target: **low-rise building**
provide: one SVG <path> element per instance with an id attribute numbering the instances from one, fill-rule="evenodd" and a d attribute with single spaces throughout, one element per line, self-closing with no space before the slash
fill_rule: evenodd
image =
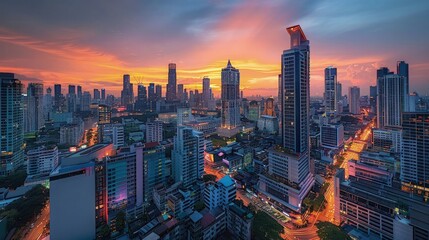
<path id="1" fill-rule="evenodd" d="M 206 184 L 204 192 L 204 202 L 206 207 L 211 210 L 220 207 L 224 208 L 231 202 L 236 198 L 236 188 L 235 181 L 227 175 L 221 179 L 217 183 L 211 182 Z"/>
<path id="2" fill-rule="evenodd" d="M 249 211 L 246 207 L 238 205 L 234 203 L 230 203 L 227 208 L 227 228 L 230 233 L 237 239 L 244 240 L 251 239 L 251 230 L 253 222 L 253 217 L 254 219 L 253 213 Z"/>

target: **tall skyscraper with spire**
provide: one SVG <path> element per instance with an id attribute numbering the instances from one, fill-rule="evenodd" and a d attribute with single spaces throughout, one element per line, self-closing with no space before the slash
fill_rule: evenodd
<path id="1" fill-rule="evenodd" d="M 269 163 L 268 170 L 260 175 L 259 190 L 270 198 L 295 211 L 300 211 L 302 201 L 310 190 L 314 183 L 314 179 L 310 169 L 309 120 L 309 107 L 310 87 L 309 83 L 310 57 L 309 41 L 299 25 L 286 28 L 291 38 L 291 45 L 290 49 L 283 51 L 281 58 L 281 100 L 281 116 L 282 124 L 281 131 L 282 145 L 273 147 L 269 151 Z"/>
<path id="2" fill-rule="evenodd" d="M 166 96 L 166 100 L 169 101 L 173 101 L 177 100 L 176 92 L 177 90 L 177 83 L 176 64 L 174 63 L 170 63 L 168 66 L 168 80 Z"/>
<path id="3" fill-rule="evenodd" d="M 227 65 L 223 70 L 222 68 L 221 79 L 221 128 L 233 129 L 240 125 L 240 107 L 239 103 L 240 95 L 240 73 L 238 69 L 234 68 L 229 59 Z"/>

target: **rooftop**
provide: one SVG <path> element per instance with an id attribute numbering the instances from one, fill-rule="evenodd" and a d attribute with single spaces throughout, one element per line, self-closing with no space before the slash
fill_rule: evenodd
<path id="1" fill-rule="evenodd" d="M 227 187 L 231 186 L 235 184 L 234 180 L 228 175 L 225 176 L 218 181 L 220 183 L 224 186 Z"/>
<path id="2" fill-rule="evenodd" d="M 198 211 L 195 211 L 190 215 L 190 219 L 195 223 L 202 219 L 203 217 Z"/>

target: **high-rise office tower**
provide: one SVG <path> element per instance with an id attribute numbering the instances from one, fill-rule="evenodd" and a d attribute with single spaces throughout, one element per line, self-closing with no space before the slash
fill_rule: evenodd
<path id="1" fill-rule="evenodd" d="M 173 101 L 177 99 L 176 93 L 177 81 L 176 68 L 176 64 L 174 63 L 169 63 L 168 68 L 168 80 L 166 96 L 166 100 L 169 101 Z"/>
<path id="2" fill-rule="evenodd" d="M 240 85 L 240 73 L 238 69 L 234 68 L 229 59 L 227 65 L 223 70 L 222 68 L 221 79 L 221 128 L 233 129 L 240 125 L 240 103 L 239 101 L 240 97 L 240 93 L 239 89 Z"/>
<path id="3" fill-rule="evenodd" d="M 100 99 L 100 91 L 98 89 L 94 89 L 93 92 L 93 97 L 95 101 L 99 101 Z"/>
<path id="4" fill-rule="evenodd" d="M 325 69 L 325 90 L 324 94 L 325 102 L 325 112 L 332 113 L 336 112 L 337 104 L 338 101 L 337 98 L 336 88 L 337 84 L 337 68 L 329 67 Z"/>
<path id="5" fill-rule="evenodd" d="M 384 82 L 385 84 L 384 76 L 388 75 L 393 74 L 387 67 L 383 67 L 379 69 L 378 69 L 376 73 L 377 89 L 376 112 L 377 110 L 377 127 L 379 128 L 383 128 L 384 126 L 384 116 L 383 112 L 384 106 L 384 100 L 383 102 L 384 96 Z"/>
<path id="6" fill-rule="evenodd" d="M 342 84 L 339 82 L 337 82 L 336 87 L 336 97 L 337 101 L 341 101 L 342 99 Z"/>
<path id="7" fill-rule="evenodd" d="M 211 99 L 210 88 L 210 78 L 206 77 L 204 77 L 202 81 L 203 89 L 203 106 L 204 108 L 208 108 L 209 107 L 209 103 Z"/>
<path id="8" fill-rule="evenodd" d="M 82 96 L 83 98 L 82 92 L 82 88 L 79 84 L 77 87 L 76 105 L 76 111 L 80 112 L 81 110 L 82 112 Z"/>
<path id="9" fill-rule="evenodd" d="M 44 125 L 43 106 L 43 84 L 39 83 L 29 83 L 27 87 L 26 106 L 24 114 L 24 133 L 37 131 Z"/>
<path id="10" fill-rule="evenodd" d="M 52 91 L 51 87 L 48 87 L 46 90 L 46 94 L 44 95 L 43 102 L 43 117 L 45 120 L 49 120 L 49 116 L 51 111 L 53 110 L 53 102 Z"/>
<path id="11" fill-rule="evenodd" d="M 76 94 L 76 86 L 74 85 L 69 85 L 68 88 L 68 94 Z"/>
<path id="12" fill-rule="evenodd" d="M 404 190 L 412 191 L 425 196 L 427 201 L 429 198 L 429 135 L 429 113 L 415 113 L 407 112 L 402 114 L 402 143 L 401 166 L 401 179 Z"/>
<path id="13" fill-rule="evenodd" d="M 80 98 L 82 97 L 82 86 L 78 85 L 77 88 L 77 97 Z"/>
<path id="14" fill-rule="evenodd" d="M 105 100 L 106 98 L 106 90 L 105 89 L 101 89 L 101 100 Z"/>
<path id="15" fill-rule="evenodd" d="M 181 103 L 183 100 L 184 85 L 182 84 L 178 84 L 177 87 L 177 98 Z"/>
<path id="16" fill-rule="evenodd" d="M 156 100 L 160 100 L 162 97 L 162 85 L 158 84 L 155 86 L 155 92 Z"/>
<path id="17" fill-rule="evenodd" d="M 148 87 L 148 100 L 149 110 L 151 111 L 155 111 L 156 107 L 156 102 L 157 98 L 155 90 L 155 85 L 154 83 L 150 83 Z"/>
<path id="18" fill-rule="evenodd" d="M 16 79 L 13 73 L 0 73 L 0 149 L 0 175 L 5 175 L 19 167 L 24 163 L 23 146 L 23 125 L 22 92 L 22 85 L 20 81 Z"/>
<path id="19" fill-rule="evenodd" d="M 130 80 L 130 76 L 129 74 L 125 74 L 124 76 L 123 74 L 123 89 L 121 92 L 121 105 L 126 106 L 128 110 L 130 107 L 134 102 L 133 84 L 131 84 Z"/>
<path id="20" fill-rule="evenodd" d="M 68 87 L 67 102 L 67 106 L 68 112 L 75 112 L 77 107 L 77 103 L 76 86 L 74 85 L 69 85 Z"/>
<path id="21" fill-rule="evenodd" d="M 406 83 L 407 85 L 406 77 L 400 76 L 396 74 L 388 74 L 378 78 L 377 85 L 378 96 L 377 97 L 377 118 L 378 128 L 383 128 L 387 126 L 401 126 L 401 113 L 407 111 L 409 106 L 408 101 L 408 95 L 406 91 Z"/>
<path id="22" fill-rule="evenodd" d="M 82 96 L 82 100 L 81 111 L 89 111 L 90 109 L 91 100 L 91 96 L 90 92 L 86 91 L 84 91 Z"/>
<path id="23" fill-rule="evenodd" d="M 281 112 L 282 126 L 281 130 L 282 146 L 276 146 L 269 150 L 269 162 L 268 171 L 260 175 L 259 190 L 272 199 L 295 211 L 300 211 L 302 201 L 310 190 L 314 183 L 314 179 L 310 169 L 309 121 L 310 83 L 310 77 L 309 73 L 310 67 L 310 54 L 309 41 L 299 25 L 287 28 L 287 30 L 291 38 L 290 42 L 291 46 L 290 49 L 283 51 L 281 58 Z"/>
<path id="24" fill-rule="evenodd" d="M 353 114 L 360 114 L 360 100 L 359 102 L 360 96 L 360 88 L 356 86 L 354 86 L 349 88 L 348 100 L 349 106 L 349 112 Z"/>
<path id="25" fill-rule="evenodd" d="M 397 64 L 397 73 L 398 75 L 406 78 L 405 89 L 407 96 L 410 92 L 409 85 L 409 64 L 404 61 L 398 61 Z"/>
<path id="26" fill-rule="evenodd" d="M 146 111 L 147 107 L 147 103 L 148 99 L 147 96 L 147 92 L 146 87 L 142 84 L 138 84 L 137 93 L 137 99 L 135 103 L 135 110 L 141 112 Z"/>
<path id="27" fill-rule="evenodd" d="M 181 126 L 177 126 L 177 134 L 174 138 L 174 146 L 172 154 L 172 159 L 173 175 L 175 182 L 182 182 L 184 187 L 189 187 L 193 185 L 196 181 L 202 177 L 204 170 L 204 137 L 203 133 L 195 130 L 189 127 Z"/>
<path id="28" fill-rule="evenodd" d="M 377 99 L 377 86 L 370 86 L 370 101 L 369 99 L 370 103 L 371 111 L 372 113 L 376 113 L 376 107 L 377 103 L 376 105 Z"/>

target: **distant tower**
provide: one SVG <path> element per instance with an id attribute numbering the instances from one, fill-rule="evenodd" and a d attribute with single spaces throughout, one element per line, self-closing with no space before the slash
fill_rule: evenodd
<path id="1" fill-rule="evenodd" d="M 44 125 L 43 106 L 43 84 L 39 83 L 29 83 L 27 88 L 26 105 L 24 116 L 25 114 L 24 121 L 25 119 L 24 126 L 24 132 L 33 132 L 37 131 Z"/>
<path id="2" fill-rule="evenodd" d="M 123 89 L 121 92 L 121 105 L 126 106 L 129 111 L 131 107 L 132 108 L 134 101 L 133 84 L 130 83 L 130 76 L 129 74 L 125 74 L 124 76 L 123 74 Z"/>
<path id="3" fill-rule="evenodd" d="M 360 96 L 360 88 L 356 86 L 354 86 L 349 88 L 348 101 L 349 99 L 349 112 L 353 114 L 360 114 L 360 100 L 359 102 Z"/>
<path id="4" fill-rule="evenodd" d="M 105 89 L 101 89 L 101 100 L 105 100 L 106 98 L 106 90 Z"/>
<path id="5" fill-rule="evenodd" d="M 239 93 L 240 81 L 240 73 L 238 69 L 234 68 L 229 60 L 228 61 L 227 66 L 222 69 L 221 78 L 221 104 L 222 108 L 221 113 L 221 127 L 231 129 L 235 128 L 240 125 L 240 110 L 239 101 L 240 97 Z"/>
<path id="6" fill-rule="evenodd" d="M 337 99 L 336 86 L 337 88 L 337 68 L 329 67 L 325 69 L 325 90 L 324 94 L 325 100 L 325 112 L 332 113 L 336 112 L 337 104 L 338 100 Z"/>
<path id="7" fill-rule="evenodd" d="M 405 77 L 405 91 L 408 96 L 410 92 L 409 85 L 409 64 L 404 61 L 398 61 L 397 64 L 397 74 L 400 76 Z"/>
<path id="8" fill-rule="evenodd" d="M 203 91 L 203 107 L 208 109 L 211 98 L 210 89 L 210 78 L 206 77 L 204 77 L 202 81 Z"/>
<path id="9" fill-rule="evenodd" d="M 135 110 L 138 111 L 142 112 L 146 111 L 147 107 L 147 91 L 145 86 L 141 83 L 138 84 L 137 93 L 137 100 L 135 103 Z"/>
<path id="10" fill-rule="evenodd" d="M 176 64 L 174 63 L 170 63 L 168 66 L 168 82 L 167 87 L 166 100 L 169 101 L 173 101 L 177 99 L 176 93 L 177 81 L 176 68 Z"/>

